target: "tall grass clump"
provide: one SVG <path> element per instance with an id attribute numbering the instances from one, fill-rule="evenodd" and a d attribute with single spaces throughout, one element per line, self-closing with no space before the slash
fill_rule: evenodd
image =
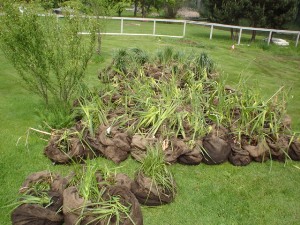
<path id="1" fill-rule="evenodd" d="M 70 106 L 62 107 L 61 106 L 56 104 L 57 103 L 53 103 L 44 108 L 37 108 L 35 113 L 37 117 L 38 123 L 39 121 L 39 126 L 41 129 L 50 131 L 53 130 L 65 128 L 68 128 L 74 125 L 76 116 L 76 114 L 72 109 Z"/>
<path id="2" fill-rule="evenodd" d="M 110 106 L 105 105 L 101 98 L 100 99 L 98 95 L 92 93 L 90 90 L 86 90 L 77 101 L 77 105 L 76 110 L 78 117 L 80 118 L 81 124 L 83 127 L 88 129 L 89 133 L 89 135 L 93 138 L 95 138 L 95 134 L 96 130 L 101 125 L 107 125 L 108 123 L 107 119 L 108 107 Z"/>
<path id="3" fill-rule="evenodd" d="M 51 188 L 51 186 L 49 182 L 42 180 L 41 180 L 34 183 L 30 184 L 30 186 L 25 188 L 27 189 L 25 190 L 20 189 L 21 194 L 18 198 L 17 201 L 7 206 L 7 207 L 14 206 L 13 210 L 12 211 L 24 204 L 35 204 L 46 208 L 52 204 L 53 202 L 51 196 L 49 196 L 49 192 Z"/>
<path id="4" fill-rule="evenodd" d="M 172 174 L 167 167 L 166 163 L 165 163 L 163 150 L 161 146 L 162 145 L 156 144 L 158 145 L 150 146 L 147 150 L 147 154 L 142 163 L 141 168 L 140 166 L 140 171 L 144 173 L 145 176 L 151 178 L 153 187 L 158 188 L 158 187 L 162 187 L 164 191 L 172 193 L 172 195 L 175 195 L 176 189 L 174 178 Z"/>
<path id="5" fill-rule="evenodd" d="M 122 224 L 125 218 L 129 218 L 130 221 L 134 224 L 130 217 L 130 205 L 126 206 L 124 204 L 121 200 L 121 196 L 111 196 L 106 193 L 108 189 L 107 185 L 102 185 L 97 178 L 97 174 L 102 173 L 99 167 L 95 162 L 87 161 L 85 167 L 83 167 L 81 171 L 77 170 L 76 174 L 70 183 L 70 186 L 75 186 L 80 198 L 83 198 L 79 201 L 81 202 L 80 206 L 72 209 L 68 212 L 76 214 L 78 216 L 75 224 L 80 224 L 83 222 L 87 224 L 91 224 L 101 222 L 108 224 L 114 223 L 115 224 Z M 109 173 L 106 168 L 106 174 L 111 174 Z"/>
<path id="6" fill-rule="evenodd" d="M 146 63 L 149 59 L 149 57 L 146 52 L 141 49 L 137 48 L 133 48 L 129 49 L 120 49 L 115 52 L 113 58 L 113 64 L 112 62 L 113 69 L 124 73 L 124 74 L 136 72 L 135 70 L 139 67 Z"/>

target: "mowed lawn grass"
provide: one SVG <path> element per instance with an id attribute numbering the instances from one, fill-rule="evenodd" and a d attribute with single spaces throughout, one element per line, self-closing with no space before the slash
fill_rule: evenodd
<path id="1" fill-rule="evenodd" d="M 152 208 L 143 207 L 145 225 L 161 224 L 166 225 L 186 224 L 191 225 L 200 224 L 299 224 L 300 218 L 299 210 L 300 206 L 300 200 L 298 188 L 300 184 L 300 162 L 289 162 L 285 164 L 270 161 L 266 163 L 252 163 L 246 167 L 235 167 L 227 163 L 216 166 L 209 166 L 201 164 L 197 166 L 170 165 L 170 168 L 174 174 L 178 187 L 178 191 L 175 201 L 169 205 Z M 103 36 L 102 56 L 94 56 L 87 71 L 86 82 L 95 88 L 99 88 L 97 77 L 99 72 L 111 59 L 113 53 L 117 48 L 138 47 L 153 52 L 166 46 L 172 46 L 178 50 L 189 52 L 207 52 L 217 64 L 221 75 L 228 77 L 228 83 L 233 86 L 242 76 L 250 85 L 259 87 L 262 91 L 262 98 L 268 98 L 282 85 L 292 89 L 289 95 L 288 110 L 293 119 L 293 126 L 294 130 L 300 130 L 299 108 L 300 84 L 300 51 L 293 46 L 282 48 L 276 46 L 266 47 L 263 43 L 258 42 L 249 46 L 246 41 L 232 52 L 230 47 L 233 43 L 229 38 L 229 32 L 216 31 L 213 40 L 209 41 L 209 28 L 187 26 L 187 39 L 177 39 L 146 37 L 121 37 Z M 0 132 L 0 170 L 0 180 L 1 184 L 0 195 L 0 207 L 5 206 L 17 197 L 18 190 L 25 178 L 31 173 L 43 170 L 57 171 L 66 174 L 71 170 L 73 166 L 53 165 L 43 154 L 43 149 L 47 142 L 32 133 L 29 137 L 29 148 L 25 148 L 26 132 L 29 127 L 38 127 L 40 121 L 36 115 L 36 111 L 42 110 L 43 106 L 38 98 L 23 89 L 15 71 L 0 51 L 0 109 L 2 121 L 2 128 Z M 132 177 L 139 164 L 131 158 L 120 164 L 119 172 L 126 172 Z M 9 219 L 11 207 L 0 209 L 0 225 L 12 224 Z M 116 167 L 113 163 L 105 159 L 97 159 L 100 166 Z M 180 25 L 168 25 L 164 32 L 172 35 L 172 30 L 177 29 Z"/>

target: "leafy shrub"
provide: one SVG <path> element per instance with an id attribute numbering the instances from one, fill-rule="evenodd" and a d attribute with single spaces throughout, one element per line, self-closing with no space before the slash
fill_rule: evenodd
<path id="1" fill-rule="evenodd" d="M 1 43 L 1 47 L 7 57 L 15 67 L 24 83 L 25 88 L 33 93 L 39 95 L 47 105 L 51 99 L 63 106 L 71 105 L 69 104 L 76 94 L 84 76 L 87 65 L 93 54 L 96 40 L 95 23 L 87 18 L 66 16 L 62 21 L 58 21 L 56 16 L 39 17 L 34 10 L 27 9 L 21 14 L 12 4 L 6 4 L 3 9 L 5 13 L 1 18 L 0 37 Z M 87 37 L 78 34 L 80 31 L 88 30 L 91 34 Z"/>

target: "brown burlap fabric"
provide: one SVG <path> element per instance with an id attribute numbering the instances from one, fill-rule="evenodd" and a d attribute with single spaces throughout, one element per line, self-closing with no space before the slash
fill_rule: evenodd
<path id="1" fill-rule="evenodd" d="M 109 221 L 105 220 L 105 224 L 118 225 L 116 224 L 125 225 L 143 225 L 143 218 L 141 208 L 139 203 L 135 196 L 126 186 L 120 185 L 115 185 L 113 186 L 109 186 L 103 196 L 104 200 L 109 200 L 114 196 L 118 197 L 120 199 L 120 203 L 126 207 L 129 207 L 130 212 L 129 213 L 129 217 L 127 216 L 123 213 L 122 214 L 121 212 L 119 224 L 118 222 L 117 224 L 116 217 L 112 217 Z"/>
<path id="2" fill-rule="evenodd" d="M 169 163 L 173 163 L 177 162 L 177 158 L 182 155 L 187 153 L 191 151 L 188 147 L 184 141 L 174 138 L 172 139 L 171 140 L 169 146 L 164 151 L 164 158 L 165 162 Z"/>
<path id="3" fill-rule="evenodd" d="M 132 137 L 131 148 L 131 154 L 134 159 L 138 161 L 141 161 L 146 157 L 147 153 L 147 147 L 148 147 L 156 143 L 158 139 L 154 138 L 147 138 L 141 135 L 136 134 Z"/>
<path id="4" fill-rule="evenodd" d="M 242 143 L 242 148 L 247 151 L 248 151 L 250 155 L 252 158 L 253 159 L 258 162 L 263 162 L 268 160 L 270 156 L 270 149 L 265 139 L 258 141 L 258 143 L 254 145 L 253 145 L 246 143 Z"/>
<path id="5" fill-rule="evenodd" d="M 71 128 L 73 129 L 68 130 L 66 135 L 65 129 L 57 132 L 52 135 L 48 144 L 45 148 L 44 150 L 44 154 L 54 162 L 57 163 L 62 163 L 62 164 L 71 162 L 72 161 L 80 162 L 82 159 L 91 158 L 95 157 L 95 153 L 88 147 L 84 145 L 82 140 L 78 137 L 77 132 L 75 128 Z"/>
<path id="6" fill-rule="evenodd" d="M 131 188 L 133 181 L 130 177 L 125 174 L 121 173 L 119 173 L 115 175 L 115 182 L 116 180 L 115 184 L 120 186 L 124 186 L 128 188 L 130 191 L 131 189 Z"/>
<path id="7" fill-rule="evenodd" d="M 97 218 L 89 213 L 88 207 L 101 207 L 101 203 L 99 203 L 99 206 L 95 205 L 91 206 L 89 201 L 85 202 L 85 200 L 79 196 L 78 192 L 76 187 L 70 187 L 64 190 L 64 198 L 63 211 L 64 215 L 65 225 L 72 225 L 77 224 L 84 225 L 88 224 L 97 225 L 108 225 L 106 224 L 114 225 L 118 224 L 123 225 L 143 225 L 143 219 L 141 209 L 139 204 L 137 200 L 131 191 L 125 186 L 117 185 L 112 186 L 106 186 L 105 189 L 106 189 L 102 197 L 104 201 L 109 201 L 113 197 L 118 197 L 121 204 L 126 207 L 129 207 L 129 217 L 123 212 L 119 212 L 119 221 L 117 221 L 116 215 L 112 215 L 111 217 Z"/>
<path id="8" fill-rule="evenodd" d="M 89 223 L 92 225 L 104 225 L 103 221 L 98 221 L 92 222 L 95 218 L 91 216 L 82 216 L 82 213 L 84 209 L 84 207 L 87 202 L 81 197 L 79 195 L 77 188 L 73 186 L 72 186 L 65 189 L 63 195 L 63 200 L 64 198 L 63 205 L 63 210 L 65 225 L 76 225 L 74 224 L 84 225 Z"/>
<path id="9" fill-rule="evenodd" d="M 123 161 L 128 158 L 130 152 L 130 148 L 131 138 L 129 134 L 120 131 L 115 127 L 111 127 L 102 125 L 99 127 L 97 139 L 102 145 L 103 146 L 102 153 L 106 158 L 111 159 L 114 163 L 119 163 Z"/>
<path id="10" fill-rule="evenodd" d="M 12 224 L 15 225 L 62 225 L 64 221 L 64 219 L 63 215 L 59 214 L 58 214 L 54 211 L 48 208 L 46 208 L 36 204 L 23 204 L 17 208 L 13 211 L 11 216 Z"/>
<path id="11" fill-rule="evenodd" d="M 58 225 L 63 224 L 64 220 L 62 213 L 58 212 L 61 207 L 63 203 L 63 198 L 62 194 L 68 182 L 67 178 L 64 178 L 59 175 L 51 173 L 47 171 L 43 171 L 35 173 L 28 176 L 20 189 L 20 192 L 35 196 L 35 195 L 39 193 L 35 193 L 30 189 L 34 184 L 44 182 L 50 184 L 50 189 L 47 196 L 51 198 L 51 203 L 48 207 L 36 204 L 23 204 L 18 207 L 13 211 L 11 216 L 12 224 L 17 225 L 31 225 L 29 224 L 38 225 L 42 224 L 47 225 Z"/>
<path id="12" fill-rule="evenodd" d="M 285 161 L 288 155 L 289 143 L 289 139 L 287 136 L 281 135 L 276 139 L 274 138 L 267 138 L 267 143 L 270 149 L 271 156 L 273 160 L 277 160 L 283 162 Z"/>
<path id="13" fill-rule="evenodd" d="M 209 165 L 220 164 L 228 160 L 229 155 L 231 151 L 231 148 L 228 142 L 228 130 L 223 127 L 220 126 L 218 127 L 214 125 L 211 132 L 203 138 L 203 146 L 204 150 L 203 153 L 203 160 L 202 160 L 204 163 Z"/>
<path id="14" fill-rule="evenodd" d="M 229 156 L 229 160 L 233 165 L 238 166 L 245 166 L 249 164 L 251 162 L 251 158 L 249 152 L 241 147 L 241 145 L 236 143 L 232 143 L 230 144 L 231 148 L 231 152 Z"/>
<path id="15" fill-rule="evenodd" d="M 99 190 L 104 187 L 106 187 L 110 185 L 115 185 L 124 186 L 128 188 L 130 191 L 132 184 L 133 180 L 127 175 L 122 173 L 114 174 L 113 174 L 107 178 L 106 179 L 108 180 L 105 180 L 102 174 L 98 171 L 96 174 L 96 178 L 98 185 Z"/>
<path id="16" fill-rule="evenodd" d="M 300 161 L 300 142 L 297 140 L 293 140 L 295 141 L 292 141 L 288 151 L 288 154 L 291 159 L 296 161 Z"/>
<path id="17" fill-rule="evenodd" d="M 50 184 L 51 190 L 51 191 L 56 192 L 57 192 L 60 194 L 62 194 L 69 181 L 68 182 L 68 178 L 65 178 L 59 175 L 60 174 L 55 174 L 48 171 L 41 171 L 29 175 L 25 180 L 23 183 L 21 188 L 20 189 L 20 193 L 24 193 L 30 188 L 32 184 L 39 182 L 44 181 Z"/>
<path id="18" fill-rule="evenodd" d="M 172 202 L 175 196 L 175 191 L 176 185 L 174 180 L 173 184 L 173 190 L 167 190 L 160 185 L 155 183 L 151 178 L 147 177 L 141 172 L 140 172 L 136 174 L 131 190 L 141 204 L 145 205 L 154 206 L 165 204 Z"/>
<path id="19" fill-rule="evenodd" d="M 202 146 L 202 142 L 203 141 L 199 140 L 197 142 L 196 140 L 195 146 L 187 152 L 179 156 L 177 160 L 178 160 L 178 162 L 183 164 L 190 165 L 198 165 L 202 161 L 203 157 L 201 153 L 202 152 L 201 148 Z"/>

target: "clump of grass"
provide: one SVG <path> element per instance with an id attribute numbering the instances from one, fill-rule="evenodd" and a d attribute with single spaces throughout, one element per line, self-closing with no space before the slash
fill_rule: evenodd
<path id="1" fill-rule="evenodd" d="M 108 121 L 107 120 L 108 107 L 106 106 L 98 95 L 92 94 L 92 92 L 88 90 L 86 94 L 79 99 L 79 104 L 80 106 L 78 110 L 82 112 L 83 118 L 82 116 L 81 122 L 84 127 L 88 129 L 90 136 L 94 138 L 96 129 L 101 125 L 107 125 Z"/>
<path id="2" fill-rule="evenodd" d="M 38 180 L 40 181 L 30 183 L 30 185 L 20 190 L 21 195 L 18 197 L 17 201 L 13 203 L 6 206 L 7 207 L 12 207 L 13 205 L 13 209 L 11 211 L 15 210 L 16 208 L 24 204 L 34 204 L 39 205 L 46 208 L 52 204 L 53 203 L 52 199 L 48 194 L 51 188 L 51 181 L 49 180 Z"/>
<path id="3" fill-rule="evenodd" d="M 249 137 L 257 137 L 264 138 L 268 136 L 276 137 L 278 138 L 279 133 L 283 132 L 282 127 L 283 129 L 282 121 L 286 113 L 286 109 L 287 95 L 288 91 L 284 87 L 280 87 L 270 98 L 266 99 L 261 98 L 261 93 L 256 89 L 250 89 L 244 81 L 240 81 L 239 88 L 244 91 L 235 96 L 235 103 L 234 101 L 235 108 L 239 110 L 240 114 L 239 118 L 235 119 L 234 123 L 234 127 L 237 129 L 239 138 L 240 139 L 241 135 L 245 135 Z M 291 131 L 285 130 L 286 133 Z"/>
<path id="4" fill-rule="evenodd" d="M 120 202 L 120 198 L 117 196 L 112 196 L 110 200 L 103 201 L 95 203 L 89 203 L 85 209 L 83 214 L 86 216 L 91 216 L 95 219 L 93 219 L 87 224 L 92 224 L 93 222 L 100 221 L 104 221 L 108 223 L 106 224 L 110 224 L 114 222 L 117 225 L 121 224 L 123 219 L 129 218 L 131 220 L 132 224 L 135 224 L 133 220 L 131 219 L 130 214 L 130 204 L 129 206 L 125 206 Z"/>
<path id="5" fill-rule="evenodd" d="M 13 209 L 11 211 L 15 210 L 18 207 L 24 204 L 34 204 L 39 205 L 45 208 L 49 207 L 53 202 L 51 197 L 46 193 L 40 193 L 39 196 L 35 196 L 28 194 L 22 194 L 15 203 L 13 203 L 7 206 L 8 207 L 14 206 L 13 207 Z"/>
<path id="6" fill-rule="evenodd" d="M 101 188 L 99 188 L 99 184 L 96 178 L 96 175 L 99 171 L 104 171 L 100 174 L 104 175 L 104 180 L 109 180 L 109 176 L 110 178 L 112 173 L 106 166 L 103 170 L 101 170 L 94 161 L 87 160 L 84 168 L 76 174 L 71 182 L 71 185 L 76 185 L 79 194 L 84 200 L 84 204 L 80 207 L 73 210 L 80 210 L 80 215 L 78 220 L 76 224 L 80 224 L 81 220 L 86 217 L 91 217 L 93 218 L 88 224 L 98 221 L 105 221 L 108 225 L 115 220 L 115 224 L 120 224 L 123 219 L 128 218 L 133 222 L 130 217 L 130 213 L 131 205 L 124 206 L 121 202 L 121 198 L 118 196 L 112 196 L 108 199 L 103 197 L 103 195 L 106 191 L 106 186 L 101 185 Z"/>
<path id="7" fill-rule="evenodd" d="M 215 71 L 215 64 L 213 60 L 208 56 L 208 54 L 203 52 L 197 57 L 195 57 L 196 70 L 198 74 L 199 73 L 199 71 L 201 75 L 202 74 L 206 72 L 206 73 L 210 74 Z"/>
<path id="8" fill-rule="evenodd" d="M 172 174 L 167 167 L 164 160 L 164 155 L 162 147 L 158 143 L 157 145 L 148 147 L 146 156 L 142 162 L 142 164 L 140 169 L 144 174 L 146 176 L 152 179 L 154 187 L 158 187 L 159 186 L 163 188 L 164 190 L 169 192 L 175 195 L 175 191 L 176 191 L 174 178 Z"/>
<path id="9" fill-rule="evenodd" d="M 268 51 L 272 49 L 270 44 L 269 44 L 265 41 L 261 41 L 260 43 L 259 41 L 258 47 L 262 49 L 264 51 Z"/>
<path id="10" fill-rule="evenodd" d="M 53 103 L 49 103 L 46 107 L 41 109 L 37 109 L 36 112 L 38 118 L 41 122 L 40 128 L 48 130 L 56 129 L 60 129 L 68 127 L 70 127 L 74 125 L 75 119 L 75 115 L 76 114 L 72 113 L 71 107 L 65 106 L 62 107 L 61 105 Z"/>
<path id="11" fill-rule="evenodd" d="M 129 62 L 129 54 L 126 49 L 119 49 L 115 54 L 113 58 L 113 65 L 115 68 L 116 69 L 124 73 L 127 73 L 127 66 Z"/>
<path id="12" fill-rule="evenodd" d="M 149 60 L 149 56 L 146 52 L 139 48 L 133 48 L 129 49 L 120 49 L 116 51 L 113 57 L 112 66 L 116 72 L 124 74 L 132 73 L 136 73 L 139 67 L 140 67 L 144 64 Z"/>
<path id="13" fill-rule="evenodd" d="M 132 48 L 130 49 L 129 49 L 131 53 L 133 58 L 137 64 L 138 65 L 142 65 L 149 61 L 149 55 L 143 50 L 139 48 Z"/>
<path id="14" fill-rule="evenodd" d="M 55 142 L 60 151 L 61 151 L 67 154 L 68 153 L 71 151 L 72 145 L 72 139 L 75 137 L 79 139 L 82 144 L 83 144 L 83 140 L 82 135 L 79 131 L 72 129 L 64 129 L 60 130 L 54 131 L 54 135 L 58 135 L 59 135 L 59 139 Z M 56 133 L 57 131 L 57 134 Z"/>
<path id="15" fill-rule="evenodd" d="M 157 56 L 156 56 L 158 60 L 158 62 L 164 65 L 165 65 L 173 60 L 174 50 L 173 48 L 168 46 L 161 50 L 157 52 Z"/>

